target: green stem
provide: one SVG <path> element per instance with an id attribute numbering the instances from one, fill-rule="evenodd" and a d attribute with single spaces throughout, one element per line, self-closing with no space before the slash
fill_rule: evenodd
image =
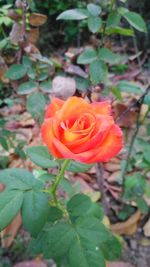
<path id="1" fill-rule="evenodd" d="M 56 177 L 50 189 L 50 193 L 52 194 L 54 202 L 57 204 L 58 202 L 56 193 L 57 189 L 58 186 L 60 182 L 64 175 L 64 173 L 70 161 L 70 159 L 66 159 L 66 161 L 65 159 L 61 167 L 60 171 Z"/>

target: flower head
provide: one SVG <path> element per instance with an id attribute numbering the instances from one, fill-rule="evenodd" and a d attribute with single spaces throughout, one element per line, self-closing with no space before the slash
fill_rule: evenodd
<path id="1" fill-rule="evenodd" d="M 111 115 L 111 107 L 109 102 L 100 102 L 89 104 L 83 99 L 79 97 L 69 97 L 67 101 L 63 101 L 57 98 L 54 98 L 48 107 L 46 111 L 45 118 L 44 122 L 41 128 L 41 132 L 43 141 L 47 146 L 50 151 L 54 157 L 59 158 L 64 158 L 73 159 L 77 161 L 85 163 L 106 162 L 116 155 L 121 149 L 123 145 L 123 141 L 122 132 L 120 128 L 116 125 L 112 116 Z"/>

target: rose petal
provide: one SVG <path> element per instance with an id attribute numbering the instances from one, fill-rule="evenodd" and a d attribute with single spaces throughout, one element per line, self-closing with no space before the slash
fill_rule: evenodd
<path id="1" fill-rule="evenodd" d="M 77 97 L 69 97 L 68 100 L 64 102 L 64 104 L 61 109 L 58 115 L 58 118 L 62 121 L 64 121 L 70 119 L 73 121 L 81 116 L 81 114 L 88 113 L 92 113 L 90 104 L 85 101 L 84 99 Z M 94 112 L 93 113 L 94 115 Z"/>
<path id="2" fill-rule="evenodd" d="M 116 125 L 113 125 L 110 131 L 105 139 L 102 143 L 98 148 L 89 150 L 85 152 L 76 154 L 72 153 L 67 147 L 54 137 L 54 145 L 56 150 L 58 149 L 61 154 L 61 157 L 64 158 L 72 159 L 76 160 L 80 162 L 84 162 L 90 164 L 90 163 L 99 162 L 106 162 L 108 161 L 120 151 L 123 145 L 122 138 L 122 132 L 120 128 Z"/>
<path id="3" fill-rule="evenodd" d="M 111 128 L 114 123 L 114 121 L 112 117 L 110 116 L 100 116 L 99 121 L 98 119 L 97 124 L 93 132 L 90 132 L 92 133 L 88 135 L 88 138 L 86 138 L 87 136 L 71 143 L 64 144 L 74 153 L 80 153 L 85 151 L 90 150 L 100 145 L 103 141 L 105 137 L 108 133 L 109 129 Z M 83 142 L 82 140 L 83 138 Z"/>
<path id="4" fill-rule="evenodd" d="M 118 126 L 114 124 L 111 128 L 108 134 L 104 140 L 99 147 L 93 150 L 93 153 L 92 158 L 87 161 L 87 163 L 102 162 L 107 162 L 119 152 L 123 146 L 123 140 L 122 135 L 123 135 L 121 130 Z"/>
<path id="5" fill-rule="evenodd" d="M 110 115 L 111 113 L 111 105 L 109 101 L 105 101 L 103 102 L 96 102 L 91 104 L 92 110 L 93 108 L 94 113 L 102 115 Z"/>
<path id="6" fill-rule="evenodd" d="M 63 105 L 64 103 L 65 102 L 58 98 L 53 98 L 52 101 L 48 106 L 46 110 L 45 117 L 46 118 L 50 118 L 54 116 L 59 109 L 60 111 L 60 109 Z"/>
<path id="7" fill-rule="evenodd" d="M 53 130 L 53 120 L 51 119 L 46 119 L 41 128 L 41 133 L 43 141 L 47 146 L 51 153 L 57 158 L 57 157 L 59 158 L 61 157 L 61 153 L 60 155 L 59 150 L 55 149 L 55 146 L 53 145 L 53 141 L 55 137 Z"/>

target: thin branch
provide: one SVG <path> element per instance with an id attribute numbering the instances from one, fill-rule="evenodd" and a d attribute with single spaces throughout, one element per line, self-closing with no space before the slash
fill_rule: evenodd
<path id="1" fill-rule="evenodd" d="M 22 30 L 23 28 L 22 34 L 22 38 L 24 42 L 27 40 L 26 24 L 26 16 L 28 4 L 27 5 L 27 0 L 22 0 L 23 13 L 22 16 L 23 26 Z"/>
<path id="2" fill-rule="evenodd" d="M 143 103 L 145 97 L 150 91 L 150 87 L 149 85 L 145 91 L 137 101 L 134 101 L 136 102 L 130 105 L 129 106 L 125 111 L 121 113 L 121 114 L 116 120 L 117 123 L 121 121 L 124 117 L 125 116 L 126 116 L 129 111 L 133 108 L 137 107 L 141 107 L 141 106 Z"/>
<path id="3" fill-rule="evenodd" d="M 105 214 L 107 214 L 108 216 L 109 212 L 109 204 L 107 200 L 107 197 L 105 191 L 105 184 L 104 173 L 103 164 L 101 163 L 97 163 L 96 166 L 96 174 L 98 186 L 101 193 L 101 199 L 102 205 L 104 209 Z"/>

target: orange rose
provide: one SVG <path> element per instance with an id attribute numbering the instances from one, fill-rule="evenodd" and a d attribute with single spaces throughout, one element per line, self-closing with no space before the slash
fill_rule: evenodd
<path id="1" fill-rule="evenodd" d="M 115 123 L 112 116 L 110 116 L 111 108 L 109 102 L 92 103 L 92 104 L 87 103 L 84 99 L 77 97 L 70 97 L 67 101 L 63 101 L 57 98 L 54 98 L 48 107 L 46 111 L 45 119 L 41 129 L 42 138 L 44 142 L 47 146 L 54 157 L 58 158 L 62 158 L 73 159 L 77 161 L 85 163 L 106 162 L 116 155 L 121 149 L 123 144 L 122 131 Z"/>

